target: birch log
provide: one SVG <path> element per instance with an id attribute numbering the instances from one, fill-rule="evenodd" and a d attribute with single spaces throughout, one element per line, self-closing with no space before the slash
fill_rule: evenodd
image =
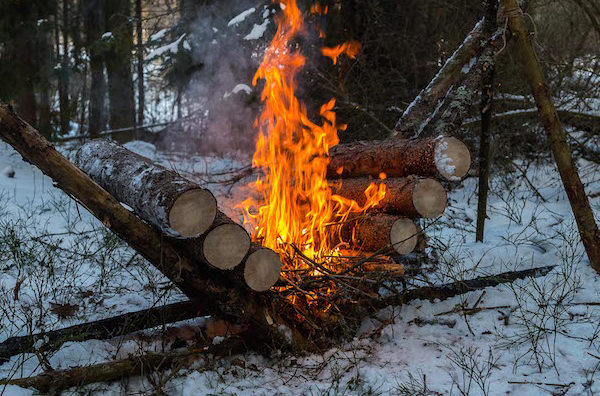
<path id="1" fill-rule="evenodd" d="M 196 237 L 205 233 L 213 224 L 217 216 L 217 202 L 211 192 L 184 178 L 175 172 L 153 163 L 149 159 L 128 150 L 115 142 L 97 139 L 84 144 L 77 152 L 74 159 L 75 164 L 116 198 L 130 207 L 143 219 L 154 225 L 167 235 L 178 237 Z"/>
<path id="2" fill-rule="evenodd" d="M 446 207 L 447 201 L 447 194 L 441 183 L 432 179 L 420 179 L 413 176 L 405 178 L 392 178 L 384 180 L 374 180 L 367 178 L 344 179 L 336 183 L 332 183 L 332 189 L 333 193 L 355 201 L 361 206 L 365 206 L 367 199 L 365 192 L 372 182 L 379 188 L 380 183 L 386 186 L 384 198 L 373 209 L 410 218 L 434 218 L 442 214 Z"/>
<path id="3" fill-rule="evenodd" d="M 329 153 L 331 158 L 327 171 L 327 177 L 331 179 L 338 177 L 342 178 L 371 176 L 378 177 L 381 173 L 385 173 L 387 177 L 406 177 L 412 175 L 427 177 L 433 177 L 445 180 L 460 180 L 468 172 L 471 162 L 470 152 L 464 143 L 454 137 L 439 137 L 415 140 L 405 140 L 391 139 L 379 141 L 362 141 L 338 145 L 332 148 Z"/>

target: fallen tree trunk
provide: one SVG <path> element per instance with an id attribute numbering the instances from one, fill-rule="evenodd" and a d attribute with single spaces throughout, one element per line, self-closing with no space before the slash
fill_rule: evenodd
<path id="1" fill-rule="evenodd" d="M 438 181 L 431 179 L 421 179 L 410 176 L 406 178 L 392 178 L 384 180 L 374 180 L 366 178 L 344 179 L 337 183 L 332 183 L 332 192 L 345 198 L 356 201 L 361 206 L 365 206 L 367 199 L 365 192 L 372 182 L 377 186 L 383 183 L 386 187 L 384 198 L 373 208 L 385 212 L 411 218 L 434 218 L 442 214 L 446 207 L 447 197 L 445 189 Z"/>
<path id="2" fill-rule="evenodd" d="M 426 124 L 430 115 L 433 114 L 438 102 L 445 96 L 450 87 L 460 79 L 463 67 L 475 56 L 477 56 L 483 48 L 486 41 L 483 34 L 483 30 L 485 19 L 481 19 L 475 26 L 464 41 L 447 61 L 436 75 L 424 89 L 420 93 L 404 112 L 396 124 L 394 137 L 401 138 L 405 138 L 416 137 Z"/>
<path id="3" fill-rule="evenodd" d="M 353 248 L 368 252 L 376 252 L 383 253 L 394 252 L 401 255 L 407 254 L 413 251 L 417 243 L 418 235 L 418 230 L 414 222 L 410 219 L 384 214 L 367 214 L 357 219 L 348 221 L 341 226 L 341 236 L 344 241 L 351 241 Z"/>
<path id="4" fill-rule="evenodd" d="M 12 337 L 0 343 L 0 363 L 7 361 L 12 356 L 22 353 L 34 352 L 34 343 L 42 339 L 45 343 L 35 350 L 45 351 L 58 349 L 63 343 L 71 341 L 77 342 L 92 339 L 103 340 L 154 327 L 167 323 L 172 323 L 201 316 L 197 306 L 190 301 L 184 301 L 167 305 L 124 314 L 109 318 L 72 326 L 65 328 L 26 336 Z"/>
<path id="5" fill-rule="evenodd" d="M 184 178 L 175 172 L 153 163 L 148 159 L 132 152 L 120 145 L 108 140 L 93 140 L 83 145 L 76 154 L 74 161 L 76 165 L 116 198 L 130 207 L 142 218 L 157 227 L 165 234 L 177 237 L 196 237 L 205 233 L 213 224 L 217 218 L 217 202 L 211 192 Z"/>
<path id="6" fill-rule="evenodd" d="M 127 210 L 111 195 L 95 183 L 82 171 L 67 160 L 46 140 L 34 129 L 16 115 L 9 106 L 0 106 L 0 137 L 17 150 L 25 160 L 33 164 L 54 180 L 56 186 L 78 201 L 105 225 L 144 257 L 168 278 L 201 309 L 232 322 L 240 322 L 249 321 L 254 336 L 252 341 L 269 340 L 276 340 L 282 345 L 288 345 L 288 341 L 278 330 L 277 323 L 284 324 L 288 322 L 278 315 L 280 308 L 272 304 L 267 304 L 265 298 L 254 294 L 245 288 L 235 287 L 224 271 L 213 271 L 197 262 L 197 257 L 190 257 L 171 240 L 165 239 L 159 232 L 143 222 L 132 213 Z M 288 326 L 292 329 L 293 341 L 310 349 L 312 345 L 308 344 L 295 326 Z"/>
<path id="7" fill-rule="evenodd" d="M 458 180 L 466 175 L 472 162 L 469 151 L 465 144 L 456 138 L 448 137 L 433 138 L 414 140 L 404 140 L 362 141 L 337 145 L 330 150 L 331 161 L 328 166 L 327 177 L 331 179 L 338 177 L 344 178 L 369 176 L 378 177 L 381 173 L 385 173 L 387 177 L 406 177 L 412 175 L 440 178 L 446 180 Z"/>

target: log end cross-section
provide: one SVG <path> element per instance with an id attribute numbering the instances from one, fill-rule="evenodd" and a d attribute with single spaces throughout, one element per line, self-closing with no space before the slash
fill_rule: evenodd
<path id="1" fill-rule="evenodd" d="M 202 189 L 192 189 L 185 192 L 176 198 L 169 212 L 168 218 L 170 227 L 183 237 L 195 237 L 201 235 L 211 226 L 216 215 L 217 205 L 215 198 L 208 190 Z"/>
<path id="2" fill-rule="evenodd" d="M 459 180 L 467 174 L 471 164 L 471 159 L 470 152 L 466 145 L 458 139 L 451 137 L 442 137 L 444 138 L 439 138 L 435 146 L 435 157 L 434 157 L 437 170 L 446 180 Z"/>
<path id="3" fill-rule="evenodd" d="M 246 283 L 252 290 L 260 292 L 268 290 L 271 287 L 279 280 L 282 264 L 279 255 L 270 249 L 260 248 L 250 254 L 246 261 L 244 271 L 244 276 Z"/>
<path id="4" fill-rule="evenodd" d="M 226 270 L 231 270 L 241 263 L 243 259 L 247 254 L 251 244 L 251 240 L 247 232 L 242 226 L 231 223 L 219 225 L 209 232 L 204 240 L 203 247 L 203 252 L 206 259 L 211 265 L 219 269 Z"/>

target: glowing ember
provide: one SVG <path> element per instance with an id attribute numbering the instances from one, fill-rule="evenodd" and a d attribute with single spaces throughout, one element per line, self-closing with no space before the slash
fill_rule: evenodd
<path id="1" fill-rule="evenodd" d="M 254 86 L 260 78 L 266 81 L 261 97 L 265 107 L 255 124 L 259 131 L 252 167 L 260 168 L 262 175 L 251 185 L 261 198 L 259 202 L 249 197 L 243 204 L 246 219 L 258 225 L 252 238 L 285 256 L 294 254 L 295 247 L 309 258 L 318 260 L 333 254 L 335 245 L 340 242 L 340 226 L 351 213 L 362 213 L 368 208 L 376 205 L 385 195 L 385 186 L 372 184 L 365 193 L 369 198 L 365 207 L 361 207 L 355 202 L 332 194 L 326 178 L 329 150 L 338 143 L 337 129 L 344 126 L 336 126 L 335 99 L 321 106 L 322 125 L 315 124 L 308 118 L 305 107 L 295 95 L 297 74 L 305 64 L 305 57 L 296 49 L 289 48 L 294 37 L 303 32 L 304 20 L 295 0 L 281 0 L 282 13 L 278 19 L 278 29 L 253 80 Z M 338 51 L 356 55 L 360 46 L 350 44 Z M 297 268 L 302 264 L 294 263 L 293 267 Z"/>

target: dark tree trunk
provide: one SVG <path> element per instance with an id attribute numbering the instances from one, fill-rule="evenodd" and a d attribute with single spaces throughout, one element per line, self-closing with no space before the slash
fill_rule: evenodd
<path id="1" fill-rule="evenodd" d="M 113 0 L 105 0 L 106 29 L 112 33 L 105 56 L 105 61 L 108 79 L 109 111 L 109 125 L 111 129 L 130 127 L 135 124 L 135 112 L 131 66 L 133 43 L 133 33 L 130 19 L 131 15 L 129 1 Z"/>
<path id="2" fill-rule="evenodd" d="M 137 125 L 141 126 L 144 125 L 145 90 L 144 87 L 144 72 L 143 68 L 144 58 L 143 29 L 142 12 L 142 0 L 136 0 L 136 24 L 137 46 L 137 67 L 138 89 Z"/>
<path id="3" fill-rule="evenodd" d="M 104 127 L 105 123 L 104 108 L 104 102 L 106 85 L 105 81 L 103 59 L 103 44 L 101 41 L 101 35 L 104 29 L 104 12 L 101 0 L 82 0 L 82 10 L 86 39 L 90 62 L 90 78 L 91 80 L 89 98 L 89 119 L 88 134 L 93 137 L 97 137 L 99 133 Z"/>
<path id="4" fill-rule="evenodd" d="M 70 129 L 70 111 L 69 88 L 69 79 L 70 75 L 69 58 L 69 0 L 63 0 L 62 5 L 62 46 L 61 65 L 59 73 L 59 96 L 60 118 L 60 132 L 63 136 L 68 133 Z"/>

